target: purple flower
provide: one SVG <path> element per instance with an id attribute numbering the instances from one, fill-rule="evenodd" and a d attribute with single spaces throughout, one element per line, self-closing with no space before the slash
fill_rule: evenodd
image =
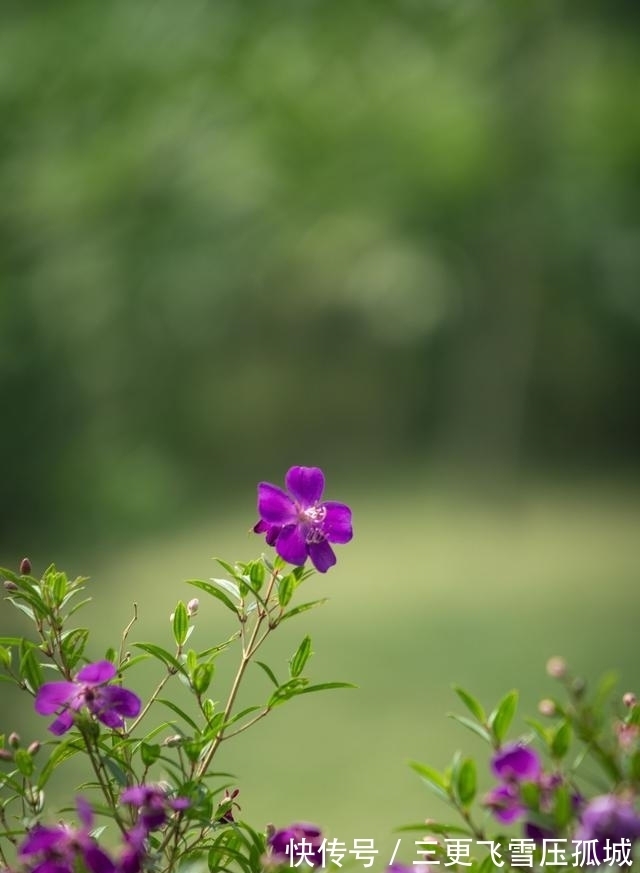
<path id="1" fill-rule="evenodd" d="M 38 825 L 30 831 L 18 850 L 19 857 L 31 859 L 30 873 L 73 873 L 82 865 L 92 873 L 115 873 L 116 868 L 114 862 L 89 834 L 93 824 L 93 814 L 91 808 L 87 802 L 78 797 L 77 806 L 81 827 L 75 828 L 65 824 L 49 827 Z"/>
<path id="2" fill-rule="evenodd" d="M 275 861 L 290 866 L 300 866 L 304 863 L 310 866 L 317 867 L 324 867 L 324 841 L 321 830 L 317 826 L 307 823 L 295 823 L 288 827 L 275 832 L 268 840 Z"/>
<path id="3" fill-rule="evenodd" d="M 491 763 L 494 774 L 499 778 L 505 781 L 533 781 L 537 779 L 541 772 L 540 760 L 536 752 L 530 748 L 516 743 L 512 743 L 503 747 L 493 758 Z"/>
<path id="4" fill-rule="evenodd" d="M 120 794 L 120 801 L 138 808 L 138 824 L 146 835 L 152 830 L 159 828 L 165 823 L 171 811 L 180 811 L 185 809 L 190 805 L 188 799 L 183 797 L 169 798 L 162 786 L 152 784 L 133 786 L 126 789 Z"/>
<path id="5" fill-rule="evenodd" d="M 634 807 L 632 801 L 613 794 L 596 796 L 585 807 L 580 818 L 580 824 L 574 839 L 586 841 L 596 839 L 603 847 L 607 840 L 618 842 L 626 838 L 632 843 L 640 837 L 640 817 Z"/>
<path id="6" fill-rule="evenodd" d="M 487 793 L 484 798 L 484 805 L 491 809 L 496 819 L 505 824 L 510 824 L 514 822 L 526 812 L 526 807 L 521 803 L 518 788 L 513 785 L 499 785 Z"/>
<path id="7" fill-rule="evenodd" d="M 49 727 L 50 731 L 59 737 L 71 728 L 74 722 L 74 714 L 85 706 L 94 717 L 110 728 L 123 728 L 124 718 L 137 716 L 141 708 L 141 701 L 134 693 L 117 685 L 107 684 L 117 675 L 116 667 L 109 661 L 105 660 L 87 665 L 80 670 L 73 681 L 52 682 L 43 684 L 37 692 L 34 704 L 37 712 L 43 715 L 58 714 L 56 718 Z"/>
<path id="8" fill-rule="evenodd" d="M 309 556 L 317 571 L 324 573 L 337 562 L 330 543 L 345 544 L 353 537 L 351 511 L 347 505 L 331 501 L 321 502 L 325 482 L 323 473 L 319 468 L 295 466 L 289 469 L 285 478 L 288 493 L 274 485 L 263 482 L 258 485 L 258 510 L 260 519 L 253 529 L 257 533 L 265 533 L 267 544 L 275 546 L 277 552 L 286 562 L 302 567 Z"/>

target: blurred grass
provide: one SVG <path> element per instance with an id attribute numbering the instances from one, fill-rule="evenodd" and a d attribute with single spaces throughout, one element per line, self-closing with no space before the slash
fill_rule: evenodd
<path id="1" fill-rule="evenodd" d="M 330 597 L 328 605 L 282 627 L 261 655 L 280 675 L 286 674 L 286 662 L 305 633 L 311 633 L 316 654 L 307 667 L 313 681 L 345 680 L 358 683 L 358 690 L 332 692 L 291 702 L 222 750 L 219 767 L 237 774 L 243 815 L 255 825 L 301 819 L 319 822 L 338 840 L 375 837 L 380 851 L 391 852 L 391 827 L 433 815 L 450 817 L 405 765 L 412 758 L 443 767 L 458 747 L 478 752 L 481 742 L 445 717 L 448 710 L 462 711 L 450 687 L 453 682 L 471 689 L 489 707 L 512 686 L 522 690 L 523 709 L 531 713 L 539 698 L 554 692 L 543 670 L 546 658 L 563 653 L 576 671 L 593 679 L 610 667 L 621 674 L 621 691 L 640 688 L 637 660 L 638 572 L 637 530 L 640 517 L 640 491 L 636 487 L 537 484 L 505 499 L 454 489 L 422 478 L 354 493 L 355 542 L 339 550 L 339 565 L 326 576 L 313 576 L 300 598 Z M 130 638 L 170 643 L 169 615 L 178 598 L 188 599 L 196 592 L 180 584 L 180 579 L 218 575 L 211 554 L 245 561 L 260 552 L 261 541 L 244 533 L 254 521 L 252 504 L 170 536 L 132 545 L 112 555 L 86 556 L 84 566 L 68 566 L 69 573 L 91 572 L 93 601 L 86 619 L 96 627 L 93 654 L 116 642 L 137 600 L 141 617 Z M 200 649 L 223 639 L 234 629 L 226 610 L 203 597 L 192 644 Z M 264 702 L 268 690 L 262 674 L 251 677 L 239 704 Z M 234 657 L 228 653 L 220 660 L 217 697 L 223 700 Z M 406 836 L 402 855 L 412 860 L 412 838 Z"/>

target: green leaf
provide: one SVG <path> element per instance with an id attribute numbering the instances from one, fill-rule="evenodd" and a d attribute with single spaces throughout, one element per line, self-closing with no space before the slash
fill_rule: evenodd
<path id="1" fill-rule="evenodd" d="M 278 601 L 281 607 L 286 607 L 290 601 L 296 588 L 297 582 L 293 574 L 288 574 L 279 581 L 278 586 Z"/>
<path id="2" fill-rule="evenodd" d="M 174 655 L 161 647 L 150 643 L 134 643 L 133 645 L 151 655 L 165 664 L 169 668 L 171 672 L 179 672 L 185 674 L 184 666 L 178 661 Z"/>
<path id="3" fill-rule="evenodd" d="M 280 683 L 271 669 L 266 663 L 256 660 L 254 663 L 260 667 L 266 674 L 270 680 L 276 687 L 276 688 L 280 686 Z"/>
<path id="4" fill-rule="evenodd" d="M 489 717 L 489 726 L 494 736 L 498 743 L 502 743 L 511 724 L 517 708 L 518 698 L 518 694 L 517 690 L 512 690 L 506 694 L 494 710 Z"/>
<path id="5" fill-rule="evenodd" d="M 464 807 L 468 807 L 475 797 L 477 785 L 477 776 L 475 762 L 470 758 L 466 758 L 456 769 L 454 779 L 454 787 L 459 800 Z"/>
<path id="6" fill-rule="evenodd" d="M 127 777 L 125 772 L 118 761 L 109 755 L 103 755 L 102 759 L 107 768 L 115 779 L 119 786 L 126 787 L 127 783 Z"/>
<path id="7" fill-rule="evenodd" d="M 228 596 L 215 586 L 201 580 L 186 580 L 186 583 L 206 592 L 206 593 L 222 602 L 227 608 L 237 616 L 239 615 L 238 609 Z"/>
<path id="8" fill-rule="evenodd" d="M 294 616 L 311 609 L 317 606 L 322 605 L 328 602 L 328 598 L 323 598 L 312 601 L 301 604 L 285 612 L 280 621 L 294 617 Z"/>
<path id="9" fill-rule="evenodd" d="M 140 755 L 143 763 L 148 769 L 160 756 L 161 752 L 161 748 L 159 744 L 149 744 L 143 741 L 140 745 Z"/>
<path id="10" fill-rule="evenodd" d="M 60 606 L 64 600 L 67 591 L 68 581 L 65 572 L 57 572 L 50 581 L 54 602 L 56 606 Z"/>
<path id="11" fill-rule="evenodd" d="M 34 760 L 27 750 L 22 748 L 15 749 L 14 760 L 17 767 L 22 776 L 28 778 L 32 775 L 34 768 Z"/>
<path id="12" fill-rule="evenodd" d="M 271 696 L 267 704 L 267 708 L 271 709 L 285 702 L 300 693 L 308 683 L 309 679 L 299 678 L 292 679 L 278 687 Z"/>
<path id="13" fill-rule="evenodd" d="M 447 716 L 465 727 L 469 730 L 475 733 L 487 742 L 491 742 L 491 737 L 489 732 L 486 728 L 474 721 L 464 716 L 461 716 L 455 713 L 448 713 Z"/>
<path id="14" fill-rule="evenodd" d="M 524 720 L 527 725 L 529 725 L 538 737 L 544 743 L 545 747 L 548 747 L 550 742 L 550 736 L 551 730 L 535 719 L 529 718 L 525 718 Z"/>
<path id="15" fill-rule="evenodd" d="M 44 677 L 42 668 L 34 653 L 34 648 L 24 646 L 21 655 L 19 670 L 19 675 L 34 694 L 44 682 Z"/>
<path id="16" fill-rule="evenodd" d="M 450 802 L 449 791 L 449 783 L 445 776 L 433 768 L 427 765 L 412 761 L 409 765 L 425 782 L 432 792 L 445 801 Z"/>
<path id="17" fill-rule="evenodd" d="M 249 576 L 253 590 L 256 592 L 260 591 L 265 579 L 265 565 L 260 561 L 256 561 L 251 563 L 249 571 Z"/>
<path id="18" fill-rule="evenodd" d="M 186 713 L 174 703 L 172 701 L 162 698 L 158 698 L 157 702 L 166 706 L 170 709 L 186 722 L 195 731 L 199 730 L 195 721 Z"/>
<path id="19" fill-rule="evenodd" d="M 555 731 L 551 740 L 550 748 L 551 754 L 555 759 L 562 759 L 567 753 L 571 743 L 572 735 L 571 724 L 567 720 L 559 724 Z"/>
<path id="20" fill-rule="evenodd" d="M 80 739 L 76 737 L 62 742 L 56 746 L 40 773 L 37 784 L 38 789 L 43 789 L 56 768 L 64 762 L 84 749 L 84 742 Z"/>
<path id="21" fill-rule="evenodd" d="M 64 636 L 61 649 L 69 668 L 73 669 L 83 655 L 89 635 L 89 630 L 82 628 L 76 628 L 66 633 Z"/>
<path id="22" fill-rule="evenodd" d="M 208 689 L 213 677 L 214 671 L 214 664 L 211 662 L 199 664 L 193 672 L 192 681 L 193 688 L 199 696 L 205 694 Z"/>
<path id="23" fill-rule="evenodd" d="M 173 616 L 173 633 L 175 641 L 179 648 L 186 642 L 189 626 L 189 618 L 187 608 L 181 599 L 177 604 Z"/>
<path id="24" fill-rule="evenodd" d="M 356 689 L 358 686 L 352 683 L 342 682 L 326 682 L 307 686 L 303 688 L 295 694 L 309 694 L 327 690 L 344 689 Z"/>
<path id="25" fill-rule="evenodd" d="M 482 724 L 486 724 L 486 715 L 484 709 L 477 699 L 468 692 L 459 686 L 454 685 L 453 688 L 454 691 L 462 701 L 475 718 Z"/>
<path id="26" fill-rule="evenodd" d="M 553 818 L 558 829 L 563 830 L 571 820 L 573 814 L 571 797 L 567 785 L 561 785 L 556 791 L 554 801 Z"/>
<path id="27" fill-rule="evenodd" d="M 305 636 L 301 643 L 289 662 L 290 670 L 290 674 L 292 678 L 299 677 L 312 653 L 311 648 L 311 639 L 309 636 Z"/>

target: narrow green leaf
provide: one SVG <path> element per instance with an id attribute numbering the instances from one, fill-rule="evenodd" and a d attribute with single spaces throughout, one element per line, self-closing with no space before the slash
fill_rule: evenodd
<path id="1" fill-rule="evenodd" d="M 486 715 L 484 709 L 477 699 L 464 689 L 462 687 L 453 685 L 453 690 L 458 696 L 475 718 L 482 724 L 486 724 Z"/>
<path id="2" fill-rule="evenodd" d="M 305 636 L 301 643 L 289 662 L 290 670 L 290 674 L 292 678 L 299 677 L 312 653 L 311 648 L 311 639 L 309 636 Z"/>
<path id="3" fill-rule="evenodd" d="M 342 682 L 326 682 L 307 686 L 296 692 L 296 695 L 309 694 L 327 690 L 342 689 L 356 689 L 358 686 L 352 683 Z"/>
<path id="4" fill-rule="evenodd" d="M 181 647 L 186 640 L 189 627 L 189 620 L 187 608 L 181 599 L 177 604 L 173 616 L 173 634 L 177 646 Z"/>
<path id="5" fill-rule="evenodd" d="M 37 784 L 38 789 L 44 788 L 55 769 L 65 761 L 72 757 L 84 749 L 84 742 L 76 737 L 62 742 L 60 745 L 55 747 L 49 758 L 40 773 Z"/>
<path id="6" fill-rule="evenodd" d="M 489 717 L 489 725 L 496 740 L 500 743 L 504 740 L 516 712 L 518 700 L 518 694 L 517 690 L 512 690 L 505 695 L 494 710 Z"/>
<path id="7" fill-rule="evenodd" d="M 195 732 L 199 729 L 195 721 L 186 713 L 172 701 L 162 698 L 158 698 L 157 702 L 161 703 L 169 708 L 192 727 Z"/>
<path id="8" fill-rule="evenodd" d="M 550 750 L 553 757 L 558 760 L 563 758 L 567 753 L 571 744 L 572 732 L 570 722 L 564 721 L 559 724 L 555 731 L 551 740 Z"/>
<path id="9" fill-rule="evenodd" d="M 555 793 L 553 815 L 554 821 L 558 829 L 562 831 L 570 821 L 573 814 L 571 797 L 567 785 L 562 785 L 557 788 Z"/>
<path id="10" fill-rule="evenodd" d="M 253 590 L 257 592 L 260 591 L 265 579 L 265 567 L 262 561 L 255 561 L 250 565 L 249 576 Z"/>
<path id="11" fill-rule="evenodd" d="M 318 606 L 322 605 L 328 602 L 328 598 L 322 598 L 314 601 L 304 603 L 296 606 L 284 613 L 281 620 L 283 621 L 290 618 L 294 617 L 294 616 Z"/>
<path id="12" fill-rule="evenodd" d="M 411 761 L 409 765 L 424 781 L 433 793 L 445 801 L 450 802 L 448 781 L 443 774 L 427 765 Z"/>
<path id="13" fill-rule="evenodd" d="M 458 798 L 464 807 L 468 807 L 475 797 L 477 785 L 477 776 L 475 763 L 470 757 L 461 762 L 455 773 L 454 784 Z"/>
<path id="14" fill-rule="evenodd" d="M 162 662 L 174 672 L 179 672 L 184 673 L 184 666 L 178 661 L 174 655 L 163 648 L 154 644 L 148 643 L 134 643 L 133 645 L 151 655 Z"/>
<path id="15" fill-rule="evenodd" d="M 281 607 L 286 607 L 292 598 L 297 583 L 293 574 L 288 574 L 279 581 L 278 586 L 278 601 Z"/>
<path id="16" fill-rule="evenodd" d="M 491 739 L 489 731 L 481 725 L 464 716 L 461 716 L 455 713 L 448 713 L 447 716 L 453 720 L 459 723 L 482 738 L 482 739 L 490 743 Z"/>
<path id="17" fill-rule="evenodd" d="M 254 663 L 260 667 L 266 674 L 270 680 L 276 687 L 276 688 L 280 686 L 280 683 L 274 673 L 269 666 L 265 663 L 261 661 L 256 660 Z"/>
<path id="18" fill-rule="evenodd" d="M 34 648 L 25 648 L 21 656 L 19 670 L 19 674 L 33 693 L 37 691 L 44 682 L 44 677 L 42 668 L 34 653 Z"/>
<path id="19" fill-rule="evenodd" d="M 102 759 L 107 768 L 118 784 L 119 786 L 124 787 L 127 785 L 127 777 L 125 771 L 122 767 L 119 762 L 109 755 L 103 755 Z"/>

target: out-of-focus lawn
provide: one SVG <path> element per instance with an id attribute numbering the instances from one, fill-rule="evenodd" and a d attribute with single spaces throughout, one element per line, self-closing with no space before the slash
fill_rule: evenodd
<path id="1" fill-rule="evenodd" d="M 286 661 L 306 632 L 312 635 L 315 653 L 307 669 L 314 681 L 349 680 L 360 688 L 295 699 L 221 750 L 220 768 L 237 773 L 244 816 L 254 825 L 303 819 L 322 823 L 330 834 L 349 843 L 355 838 L 375 837 L 383 865 L 394 841 L 391 827 L 445 812 L 405 764 L 415 758 L 442 767 L 458 747 L 480 752 L 481 742 L 446 717 L 447 710 L 461 709 L 449 687 L 456 681 L 474 691 L 489 705 L 510 688 L 517 686 L 530 713 L 542 693 L 553 693 L 554 687 L 543 671 L 548 656 L 563 653 L 576 670 L 594 679 L 607 667 L 619 669 L 622 689 L 640 690 L 637 647 L 640 492 L 578 487 L 534 488 L 512 500 L 485 500 L 440 488 L 421 480 L 352 496 L 356 535 L 352 544 L 339 548 L 339 565 L 325 576 L 315 575 L 298 594 L 305 600 L 328 595 L 330 603 L 282 626 L 261 655 L 279 674 L 286 675 Z M 180 583 L 183 578 L 218 575 L 210 555 L 246 560 L 260 553 L 261 541 L 244 533 L 254 521 L 251 502 L 245 514 L 239 511 L 161 540 L 143 543 L 70 572 L 91 572 L 95 601 L 88 610 L 102 645 L 116 644 L 134 599 L 140 604 L 140 620 L 131 637 L 170 644 L 169 614 L 178 598 L 188 599 L 196 592 Z M 202 598 L 192 645 L 200 649 L 222 639 L 233 630 L 232 618 L 220 604 Z M 258 669 L 240 703 L 262 703 L 269 694 L 265 678 Z M 224 701 L 233 655 L 228 652 L 219 663 L 219 690 L 212 695 Z M 404 837 L 402 856 L 413 859 L 411 836 Z M 330 497 L 348 498 L 343 490 Z"/>

